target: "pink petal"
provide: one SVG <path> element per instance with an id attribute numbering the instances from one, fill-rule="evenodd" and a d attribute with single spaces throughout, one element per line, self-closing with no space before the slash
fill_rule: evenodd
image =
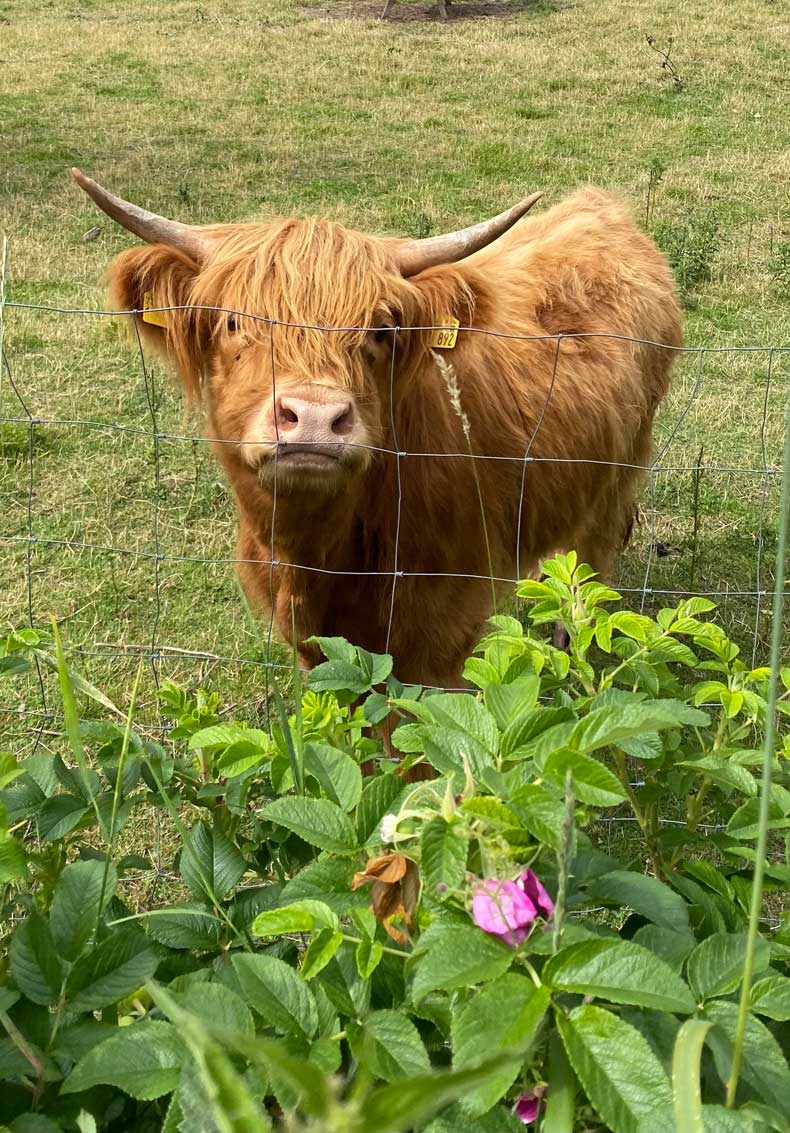
<path id="1" fill-rule="evenodd" d="M 511 943 L 520 943 L 525 937 L 527 928 L 535 918 L 537 912 L 532 902 L 514 881 L 490 879 L 481 883 L 475 893 L 472 903 L 472 914 L 475 924 L 484 931 L 504 937 Z"/>
<path id="2" fill-rule="evenodd" d="M 554 911 L 554 904 L 549 895 L 537 876 L 531 869 L 527 869 L 518 877 L 517 884 L 530 900 L 536 909 L 546 920 L 550 919 Z"/>
<path id="3" fill-rule="evenodd" d="M 522 1123 L 527 1124 L 536 1120 L 538 1113 L 540 1100 L 544 1095 L 546 1091 L 545 1086 L 538 1086 L 534 1090 L 520 1095 L 513 1108 L 513 1113 Z"/>

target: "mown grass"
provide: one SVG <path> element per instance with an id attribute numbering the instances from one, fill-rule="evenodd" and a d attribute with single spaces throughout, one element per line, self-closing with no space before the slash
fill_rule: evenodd
<path id="1" fill-rule="evenodd" d="M 790 163 L 790 121 L 785 113 L 788 13 L 761 0 L 688 6 L 653 1 L 457 3 L 445 25 L 427 3 L 398 4 L 390 23 L 376 20 L 379 4 L 280 0 L 191 3 L 17 0 L 0 5 L 3 122 L 2 225 L 7 234 L 10 302 L 97 309 L 104 303 L 100 280 L 109 258 L 130 243 L 68 183 L 67 168 L 75 164 L 142 204 L 189 221 L 237 220 L 274 214 L 326 212 L 358 228 L 424 235 L 490 215 L 528 190 L 542 188 L 550 203 L 587 180 L 625 193 L 672 253 L 685 288 L 687 343 L 708 348 L 778 346 L 788 341 L 790 313 L 779 263 L 790 233 L 786 210 Z M 247 660 L 242 666 L 163 652 L 157 671 L 188 682 L 211 681 L 237 706 L 263 704 L 266 636 L 244 617 L 230 564 L 181 560 L 233 558 L 232 504 L 194 420 L 185 421 L 179 394 L 152 362 L 148 387 L 138 358 L 107 317 L 67 315 L 10 307 L 5 312 L 5 345 L 13 381 L 33 417 L 121 424 L 129 430 L 2 421 L 2 536 L 0 576 L 0 622 L 17 626 L 28 620 L 28 589 L 34 625 L 56 612 L 87 676 L 123 701 L 139 647 L 165 646 Z M 762 586 L 771 588 L 778 482 L 746 470 L 778 467 L 789 357 L 775 352 L 766 396 L 769 353 L 762 350 L 684 356 L 658 430 L 658 446 L 673 438 L 643 504 L 643 521 L 620 569 L 620 583 L 638 592 L 646 579 L 653 589 L 755 591 L 758 547 Z M 725 620 L 747 649 L 763 654 L 770 603 L 736 595 L 723 601 Z M 0 391 L 0 416 L 26 418 L 6 372 Z M 159 431 L 188 439 L 161 441 L 157 508 L 151 395 Z M 29 527 L 38 538 L 93 544 L 97 550 L 45 544 L 25 545 Z M 671 50 L 677 83 L 646 41 Z M 33 685 L 21 707 L 39 707 Z M 98 224 L 98 238 L 84 243 L 82 235 Z M 30 727 L 11 714 L 7 728 Z M 153 704 L 149 679 L 142 704 Z"/>

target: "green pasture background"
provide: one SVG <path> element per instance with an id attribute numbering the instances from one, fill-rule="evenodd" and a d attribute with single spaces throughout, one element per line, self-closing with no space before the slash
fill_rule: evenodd
<path id="1" fill-rule="evenodd" d="M 790 8 L 767 0 L 691 3 L 666 0 L 455 3 L 452 20 L 442 23 L 429 3 L 397 4 L 391 22 L 378 21 L 379 4 L 277 0 L 210 2 L 16 0 L 0 4 L 1 226 L 7 236 L 7 301 L 99 310 L 105 302 L 100 278 L 110 258 L 131 243 L 70 184 L 67 171 L 74 164 L 143 206 L 192 222 L 245 220 L 279 214 L 326 213 L 360 229 L 422 236 L 475 221 L 540 188 L 550 204 L 586 181 L 620 191 L 673 256 L 684 291 L 687 343 L 705 348 L 780 347 L 790 340 Z M 181 650 L 260 662 L 266 658 L 266 633 L 244 614 L 230 563 L 183 563 L 178 557 L 232 559 L 234 530 L 232 501 L 201 436 L 200 416 L 186 419 L 178 391 L 151 361 L 158 429 L 187 439 L 160 442 L 160 482 L 155 485 L 151 414 L 140 360 L 111 319 L 5 307 L 1 417 L 0 455 L 0 597 L 0 626 L 42 625 L 55 613 L 85 675 L 125 703 L 138 648 L 166 645 L 159 675 L 220 687 L 230 703 L 262 709 L 266 691 L 263 668 L 188 657 Z M 643 522 L 619 569 L 622 586 L 641 588 L 650 556 L 649 586 L 658 590 L 737 591 L 771 590 L 783 411 L 790 356 L 768 349 L 686 354 L 658 427 L 658 444 L 672 440 L 643 508 Z M 770 605 L 735 593 L 721 603 L 726 623 L 750 653 L 765 656 Z M 40 543 L 28 548 L 27 535 L 153 554 L 156 490 L 162 559 Z M 11 377 L 34 419 L 122 423 L 130 432 L 83 425 L 28 425 Z M 38 689 L 16 685 L 3 695 L 5 708 L 38 709 Z M 3 731 L 29 735 L 30 721 L 15 711 L 0 719 Z M 148 675 L 143 700 L 152 705 L 153 682 Z"/>

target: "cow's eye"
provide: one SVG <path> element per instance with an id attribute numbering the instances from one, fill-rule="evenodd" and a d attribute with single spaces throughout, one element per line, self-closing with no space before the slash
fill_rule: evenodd
<path id="1" fill-rule="evenodd" d="M 227 321 L 227 330 L 231 333 L 237 332 L 238 326 L 236 317 L 232 315 L 229 315 Z"/>
<path id="2" fill-rule="evenodd" d="M 374 342 L 381 343 L 388 341 L 393 337 L 394 329 L 392 326 L 385 326 L 375 330 L 374 335 Z"/>

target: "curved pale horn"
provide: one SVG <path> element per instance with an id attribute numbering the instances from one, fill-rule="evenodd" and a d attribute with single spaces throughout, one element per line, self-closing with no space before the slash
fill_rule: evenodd
<path id="1" fill-rule="evenodd" d="M 181 250 L 199 263 L 204 259 L 208 248 L 207 242 L 190 226 L 165 218 L 119 198 L 82 173 L 79 169 L 73 168 L 71 172 L 74 180 L 92 199 L 98 207 L 116 222 L 148 243 L 163 243 Z"/>
<path id="2" fill-rule="evenodd" d="M 442 235 L 409 242 L 404 244 L 400 252 L 400 270 L 405 277 L 412 276 L 425 269 L 443 263 L 455 262 L 473 254 L 491 243 L 513 226 L 542 196 L 542 192 L 535 192 L 510 209 L 494 217 L 467 228 Z"/>

